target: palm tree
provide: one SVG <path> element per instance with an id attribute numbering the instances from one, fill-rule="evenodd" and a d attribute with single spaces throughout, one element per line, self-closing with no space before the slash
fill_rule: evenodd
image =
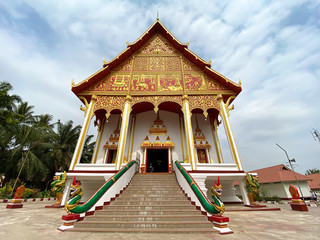
<path id="1" fill-rule="evenodd" d="M 10 95 L 8 92 L 12 90 L 12 86 L 7 82 L 0 82 L 0 174 L 5 172 L 6 163 L 9 158 L 11 145 L 15 134 L 16 126 L 18 122 L 17 115 L 12 111 L 15 103 L 19 103 L 21 100 L 19 96 L 15 95 Z"/>
<path id="2" fill-rule="evenodd" d="M 17 103 L 21 101 L 20 97 L 16 95 L 9 95 L 8 91 L 12 90 L 12 86 L 7 82 L 0 82 L 0 126 L 4 127 L 8 124 L 13 123 L 15 119 L 15 117 L 12 111 L 15 103 Z"/>
<path id="3" fill-rule="evenodd" d="M 32 109 L 35 107 L 33 106 L 29 106 L 27 102 L 21 102 L 17 105 L 14 105 L 13 111 L 14 111 L 17 116 L 18 116 L 20 121 L 19 124 L 25 124 L 30 125 L 34 123 L 35 121 L 33 114 L 34 113 Z"/>
<path id="4" fill-rule="evenodd" d="M 6 177 L 11 178 L 18 177 L 15 179 L 21 178 L 25 182 L 38 186 L 48 177 L 49 171 L 47 167 L 43 158 L 44 152 L 48 152 L 52 147 L 50 143 L 51 133 L 46 134 L 39 130 L 42 129 L 32 126 L 24 125 L 20 125 L 17 129 L 15 139 L 11 153 L 10 161 L 7 161 L 6 173 Z"/>
<path id="5" fill-rule="evenodd" d="M 309 169 L 306 171 L 306 175 L 317 174 L 315 173 L 320 173 L 320 169 L 314 168 L 313 169 Z"/>
<path id="6" fill-rule="evenodd" d="M 82 163 L 90 163 L 92 158 L 93 153 L 95 145 L 95 142 L 91 142 L 91 141 L 94 136 L 95 135 L 88 135 L 85 141 L 83 150 L 82 155 L 80 161 Z"/>
<path id="7" fill-rule="evenodd" d="M 62 123 L 58 120 L 57 124 L 56 122 L 57 128 L 56 133 L 53 139 L 53 148 L 51 154 L 51 156 L 53 160 L 53 168 L 55 172 L 59 170 L 66 170 L 68 169 L 71 162 L 75 147 L 76 147 L 77 141 L 80 133 L 81 127 L 80 125 L 73 127 L 73 122 L 69 121 L 65 124 Z"/>

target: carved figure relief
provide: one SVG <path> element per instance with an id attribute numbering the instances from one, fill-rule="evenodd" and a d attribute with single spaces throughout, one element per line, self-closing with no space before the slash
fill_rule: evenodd
<path id="1" fill-rule="evenodd" d="M 127 91 L 128 89 L 128 85 L 130 77 L 129 75 L 113 75 L 115 76 L 110 76 L 108 79 L 107 87 L 107 91 Z"/>
<path id="2" fill-rule="evenodd" d="M 141 74 L 143 75 L 133 75 L 132 80 L 131 87 L 131 91 L 150 91 L 154 92 L 156 89 L 156 76 L 154 75 L 147 75 Z"/>
<path id="3" fill-rule="evenodd" d="M 187 90 L 192 91 L 198 91 L 205 90 L 207 89 L 205 79 L 204 81 L 204 77 L 198 74 L 185 74 L 185 85 Z"/>
<path id="4" fill-rule="evenodd" d="M 183 83 L 181 75 L 159 75 L 158 84 L 158 91 L 179 91 L 183 90 Z"/>

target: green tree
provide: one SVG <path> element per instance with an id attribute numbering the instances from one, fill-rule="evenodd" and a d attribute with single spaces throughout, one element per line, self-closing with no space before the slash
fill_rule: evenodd
<path id="1" fill-rule="evenodd" d="M 16 127 L 18 122 L 18 117 L 14 111 L 15 103 L 19 103 L 22 99 L 16 95 L 10 95 L 8 92 L 12 90 L 12 86 L 7 82 L 0 82 L 0 173 L 5 173 L 6 163 L 9 158 L 10 154 L 11 145 L 16 131 Z"/>
<path id="2" fill-rule="evenodd" d="M 320 169 L 314 168 L 313 169 L 309 169 L 306 171 L 306 175 L 312 175 L 310 174 L 320 173 Z"/>
<path id="3" fill-rule="evenodd" d="M 56 133 L 53 139 L 53 148 L 51 154 L 53 161 L 53 168 L 54 172 L 59 170 L 63 171 L 65 170 L 67 171 L 71 162 L 72 158 L 77 142 L 80 133 L 81 127 L 80 125 L 73 127 L 73 122 L 69 121 L 64 124 L 59 121 L 56 124 L 57 130 L 56 128 Z"/>
<path id="4" fill-rule="evenodd" d="M 95 142 L 91 142 L 91 141 L 94 136 L 92 135 L 88 135 L 85 142 L 82 154 L 80 161 L 80 163 L 90 163 L 92 159 L 94 149 L 95 145 Z"/>

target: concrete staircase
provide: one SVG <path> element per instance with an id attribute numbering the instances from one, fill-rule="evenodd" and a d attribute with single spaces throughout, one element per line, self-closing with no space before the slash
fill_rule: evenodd
<path id="1" fill-rule="evenodd" d="M 183 193 L 179 187 L 174 174 L 136 174 L 127 189 L 114 201 L 107 205 L 101 210 L 95 211 L 94 215 L 88 216 L 82 221 L 76 223 L 73 231 L 108 232 L 148 232 L 197 233 L 216 232 L 213 228 L 213 224 L 208 221 L 206 216 L 202 215 Z"/>

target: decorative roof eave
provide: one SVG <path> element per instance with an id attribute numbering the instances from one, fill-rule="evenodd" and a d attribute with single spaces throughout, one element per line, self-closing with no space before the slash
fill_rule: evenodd
<path id="1" fill-rule="evenodd" d="M 234 83 L 234 82 L 217 72 L 211 68 L 207 67 L 205 67 L 203 71 L 211 77 L 218 81 L 222 84 L 235 92 L 237 96 L 242 90 L 241 83 L 240 81 L 239 84 Z"/>
<path id="2" fill-rule="evenodd" d="M 154 33 L 158 31 L 162 33 L 170 43 L 174 45 L 178 50 L 183 51 L 184 48 L 188 48 L 188 44 L 184 44 L 179 41 L 161 22 L 157 19 L 138 39 L 134 42 L 130 44 L 128 42 L 127 45 L 128 47 L 132 47 L 133 51 L 133 52 L 139 49 L 142 45 L 146 43 Z"/>
<path id="3" fill-rule="evenodd" d="M 183 44 L 157 19 L 134 43 L 130 44 L 127 43 L 127 47 L 124 51 L 119 54 L 114 58 L 108 62 L 103 64 L 103 68 L 78 84 L 72 86 L 72 91 L 77 95 L 81 92 L 85 90 L 93 84 L 99 81 L 105 76 L 111 72 L 111 70 L 115 68 L 129 58 L 133 53 L 139 49 L 151 38 L 154 33 L 159 32 L 178 50 L 182 52 L 188 59 L 202 69 L 210 76 L 218 80 L 220 83 L 234 91 L 238 95 L 241 91 L 241 84 L 236 84 L 222 75 L 212 69 L 211 68 L 211 63 L 207 62 L 188 49 L 188 44 Z"/>

